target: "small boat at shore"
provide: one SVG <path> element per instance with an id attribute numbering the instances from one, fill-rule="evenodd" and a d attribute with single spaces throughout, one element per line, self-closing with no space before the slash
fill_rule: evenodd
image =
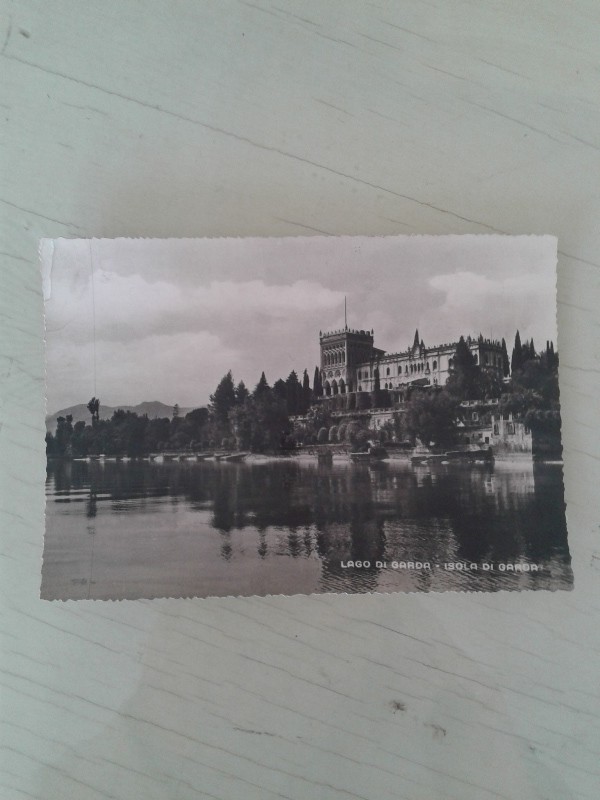
<path id="1" fill-rule="evenodd" d="M 352 452 L 349 454 L 350 458 L 353 463 L 369 463 L 372 459 L 371 453 L 367 451 L 363 452 Z"/>
<path id="2" fill-rule="evenodd" d="M 385 448 L 380 445 L 373 445 L 366 451 L 362 452 L 352 452 L 349 454 L 352 462 L 357 463 L 376 463 L 388 458 L 388 454 Z"/>
<path id="3" fill-rule="evenodd" d="M 492 464 L 494 461 L 494 456 L 491 447 L 485 448 L 474 447 L 469 449 L 453 450 L 435 453 L 427 448 L 421 446 L 414 449 L 410 460 L 413 465 L 423 464 L 427 465 L 434 464 L 448 465 L 452 463 L 483 464 Z"/>
<path id="4" fill-rule="evenodd" d="M 215 455 L 215 459 L 221 462 L 241 462 L 250 454 L 245 452 L 240 452 L 238 453 L 230 453 Z"/>

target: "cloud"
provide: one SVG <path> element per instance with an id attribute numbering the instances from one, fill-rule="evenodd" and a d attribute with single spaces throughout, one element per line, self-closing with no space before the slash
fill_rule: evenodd
<path id="1" fill-rule="evenodd" d="M 125 276 L 103 270 L 96 272 L 86 295 L 82 293 L 80 285 L 68 284 L 55 291 L 47 309 L 47 327 L 49 335 L 67 328 L 79 338 L 92 338 L 94 321 L 96 340 L 127 341 L 157 333 L 212 330 L 215 326 L 229 328 L 238 326 L 241 321 L 259 318 L 273 320 L 315 313 L 323 313 L 340 306 L 343 301 L 343 293 L 329 289 L 314 281 L 298 280 L 289 285 L 268 284 L 263 280 L 236 281 L 230 280 L 216 280 L 193 288 L 177 286 L 166 281 L 148 282 L 139 274 Z"/>
<path id="2" fill-rule="evenodd" d="M 435 311 L 428 314 L 432 330 L 447 328 L 453 321 L 456 336 L 481 333 L 496 338 L 505 337 L 509 343 L 518 328 L 522 339 L 533 338 L 538 346 L 548 338 L 556 339 L 556 317 L 555 280 L 552 271 L 548 270 L 546 275 L 527 271 L 502 277 L 492 277 L 467 271 L 432 276 L 428 282 L 431 288 L 446 295 Z"/>
<path id="3" fill-rule="evenodd" d="M 96 341 L 97 391 L 103 402 L 115 404 L 155 399 L 187 405 L 203 404 L 228 369 L 252 387 L 264 369 L 270 382 L 306 367 L 311 374 L 319 357 L 318 332 L 343 326 L 345 294 L 348 298 L 348 322 L 351 327 L 375 329 L 376 345 L 390 351 L 408 348 L 417 326 L 427 345 L 456 340 L 462 334 L 505 337 L 509 345 L 518 327 L 523 338 L 534 338 L 537 345 L 556 336 L 555 272 L 556 242 L 551 237 L 419 236 L 411 237 L 304 237 L 281 239 L 129 240 L 55 240 L 52 261 L 52 295 L 46 306 L 49 410 L 88 400 L 94 390 L 92 342 Z"/>
<path id="4" fill-rule="evenodd" d="M 491 300 L 518 301 L 522 298 L 535 296 L 542 292 L 547 294 L 551 287 L 548 282 L 542 283 L 538 274 L 526 273 L 498 279 L 467 271 L 460 271 L 455 273 L 438 275 L 429 279 L 429 284 L 432 288 L 447 294 L 441 310 L 455 312 L 474 303 L 483 303 Z"/>

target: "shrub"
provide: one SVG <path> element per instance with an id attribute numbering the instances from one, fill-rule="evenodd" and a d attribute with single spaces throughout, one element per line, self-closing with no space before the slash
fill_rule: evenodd
<path id="1" fill-rule="evenodd" d="M 317 436 L 317 440 L 318 444 L 323 444 L 327 443 L 328 439 L 328 429 L 324 427 L 323 427 L 319 429 Z"/>

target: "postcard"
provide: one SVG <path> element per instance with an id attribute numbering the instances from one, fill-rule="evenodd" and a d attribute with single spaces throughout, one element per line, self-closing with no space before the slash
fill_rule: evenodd
<path id="1" fill-rule="evenodd" d="M 329 593 L 557 590 L 572 589 L 563 484 L 556 317 L 556 240 L 549 236 L 468 236 L 43 240 L 41 252 L 45 291 L 47 427 L 46 525 L 41 582 L 42 600 L 109 600 Z"/>

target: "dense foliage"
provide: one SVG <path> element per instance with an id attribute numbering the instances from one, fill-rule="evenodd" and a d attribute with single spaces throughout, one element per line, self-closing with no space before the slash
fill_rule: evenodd
<path id="1" fill-rule="evenodd" d="M 135 457 L 155 452 L 235 448 L 261 452 L 293 447 L 295 443 L 292 437 L 289 416 L 306 413 L 314 399 L 309 380 L 308 373 L 305 369 L 301 383 L 296 372 L 292 371 L 286 380 L 279 380 L 271 389 L 263 372 L 254 391 L 250 393 L 242 380 L 236 385 L 230 370 L 221 380 L 210 398 L 209 408 L 198 408 L 181 417 L 178 404 L 174 406 L 171 418 L 150 419 L 130 411 L 117 410 L 109 420 L 100 420 L 100 399 L 93 397 L 87 405 L 91 418 L 91 425 L 82 421 L 74 424 L 71 415 L 57 418 L 56 432 L 46 434 L 47 455 L 51 457 L 85 457 L 89 455 L 117 455 Z"/>
<path id="2" fill-rule="evenodd" d="M 556 436 L 561 431 L 558 385 L 558 357 L 550 341 L 539 355 L 532 340 L 523 342 L 517 330 L 510 365 L 506 342 L 502 340 L 502 371 L 478 364 L 463 337 L 459 340 L 447 383 L 444 387 L 411 386 L 407 389 L 402 403 L 393 411 L 393 417 L 375 431 L 369 428 L 369 409 L 392 407 L 392 393 L 380 388 L 379 371 L 376 367 L 374 390 L 321 399 L 322 390 L 319 368 L 315 369 L 312 390 L 307 369 L 300 380 L 295 370 L 270 386 L 263 371 L 252 393 L 241 380 L 236 386 L 231 370 L 218 383 L 207 408 L 197 408 L 182 417 L 178 405 L 174 406 L 171 418 L 150 419 L 130 411 L 116 410 L 110 420 L 100 419 L 100 399 L 93 397 L 87 405 L 91 423 L 73 422 L 72 416 L 58 417 L 56 431 L 46 435 L 47 454 L 52 457 L 82 457 L 94 454 L 140 456 L 155 452 L 181 452 L 223 448 L 272 453 L 301 445 L 340 445 L 363 450 L 374 440 L 411 444 L 418 442 L 446 446 L 451 444 L 461 415 L 461 402 L 482 403 L 493 401 L 500 414 L 511 414 L 540 435 Z"/>

